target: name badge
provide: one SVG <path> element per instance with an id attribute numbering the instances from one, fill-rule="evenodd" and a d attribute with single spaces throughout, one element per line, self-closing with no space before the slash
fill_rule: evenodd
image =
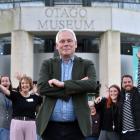
<path id="1" fill-rule="evenodd" d="M 28 98 L 30 99 L 26 99 L 27 102 L 33 102 L 33 98 Z"/>

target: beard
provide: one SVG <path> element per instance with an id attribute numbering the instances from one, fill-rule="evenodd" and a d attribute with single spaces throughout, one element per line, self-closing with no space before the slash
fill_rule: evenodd
<path id="1" fill-rule="evenodd" d="M 125 91 L 129 91 L 132 90 L 133 86 L 126 86 L 124 87 Z"/>

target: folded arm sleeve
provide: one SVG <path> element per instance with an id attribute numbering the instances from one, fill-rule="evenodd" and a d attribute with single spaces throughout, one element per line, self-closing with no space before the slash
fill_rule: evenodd
<path id="1" fill-rule="evenodd" d="M 57 98 L 62 98 L 67 96 L 65 93 L 65 89 L 63 88 L 59 88 L 55 86 L 54 87 L 50 87 L 50 85 L 48 83 L 49 80 L 53 78 L 56 78 L 54 77 L 53 76 L 53 69 L 51 65 L 51 59 L 49 60 L 45 60 L 42 64 L 39 76 L 38 85 L 37 83 L 38 87 L 38 93 L 41 95 L 52 97 Z"/>
<path id="2" fill-rule="evenodd" d="M 67 95 L 70 95 L 82 93 L 91 93 L 95 91 L 97 87 L 96 80 L 96 75 L 94 65 L 91 61 L 86 61 L 85 70 L 85 76 L 89 77 L 88 78 L 88 80 L 68 80 L 64 82 L 65 84 L 65 91 Z"/>

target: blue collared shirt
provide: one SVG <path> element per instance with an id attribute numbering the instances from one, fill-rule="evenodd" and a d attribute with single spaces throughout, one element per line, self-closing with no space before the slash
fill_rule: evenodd
<path id="1" fill-rule="evenodd" d="M 74 111 L 72 99 L 71 97 L 70 100 L 67 102 L 63 100 L 59 99 L 57 101 L 52 114 L 51 119 L 51 120 L 56 121 L 66 122 L 69 121 L 74 121 L 76 118 Z M 61 81 L 70 80 L 72 78 L 72 74 L 73 62 L 74 58 L 71 59 L 67 61 L 63 61 L 62 59 L 61 68 Z"/>

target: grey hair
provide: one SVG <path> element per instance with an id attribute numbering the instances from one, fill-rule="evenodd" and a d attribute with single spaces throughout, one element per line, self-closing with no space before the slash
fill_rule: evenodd
<path id="1" fill-rule="evenodd" d="M 56 43 L 58 43 L 58 38 L 60 33 L 63 32 L 67 31 L 71 33 L 73 36 L 75 41 L 77 41 L 76 36 L 73 30 L 71 29 L 63 29 L 59 30 L 59 31 L 56 36 Z"/>

